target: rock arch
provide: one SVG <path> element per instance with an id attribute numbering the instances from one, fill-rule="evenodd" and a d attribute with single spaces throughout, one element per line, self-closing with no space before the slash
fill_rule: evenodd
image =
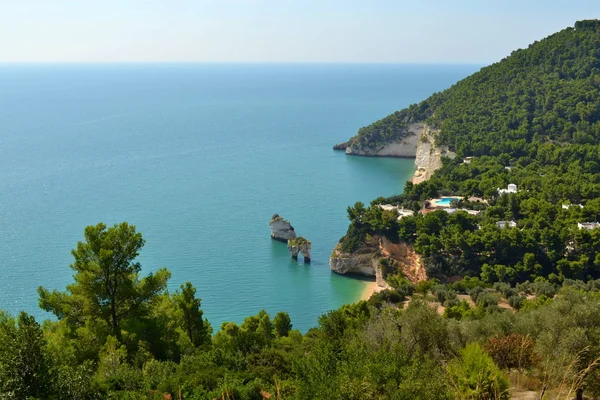
<path id="1" fill-rule="evenodd" d="M 302 253 L 305 263 L 310 263 L 311 259 L 310 251 L 311 249 L 311 242 L 303 237 L 296 237 L 296 238 L 288 240 L 287 245 L 289 251 L 293 259 L 297 260 L 299 253 Z"/>

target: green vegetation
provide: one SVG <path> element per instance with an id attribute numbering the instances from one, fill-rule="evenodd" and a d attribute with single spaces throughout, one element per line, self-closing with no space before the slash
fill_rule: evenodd
<path id="1" fill-rule="evenodd" d="M 406 135 L 405 124 L 423 120 L 442 131 L 438 139 L 440 144 L 445 144 L 463 156 L 508 155 L 512 158 L 529 155 L 540 144 L 550 142 L 555 143 L 600 144 L 600 48 L 599 21 L 578 21 L 574 28 L 568 28 L 531 45 L 528 49 L 514 51 L 510 56 L 462 80 L 450 88 L 359 130 L 356 136 L 351 139 L 350 144 L 371 148 L 377 148 L 388 142 L 399 140 Z"/>
<path id="2" fill-rule="evenodd" d="M 350 139 L 346 145 L 349 146 L 355 146 L 361 148 L 367 148 L 373 150 L 377 150 L 387 143 L 396 141 L 407 136 L 408 132 L 406 125 L 406 113 L 400 111 L 392 114 L 366 127 L 360 128 L 356 136 Z"/>
<path id="3" fill-rule="evenodd" d="M 350 227 L 341 242 L 344 251 L 356 251 L 363 246 L 368 235 L 381 235 L 411 244 L 422 257 L 429 276 L 441 279 L 457 276 L 477 277 L 486 283 L 505 282 L 513 285 L 543 277 L 556 283 L 569 279 L 589 280 L 600 278 L 600 229 L 592 230 L 578 229 L 578 222 L 597 222 L 600 208 L 600 21 L 581 21 L 574 26 L 552 35 L 461 81 L 452 87 L 400 112 L 406 121 L 426 121 L 441 130 L 438 141 L 458 152 L 459 158 L 443 160 L 443 166 L 427 181 L 417 185 L 408 182 L 402 195 L 377 199 L 367 208 L 357 203 L 360 212 L 349 209 Z M 387 203 L 418 211 L 427 205 L 427 200 L 442 195 L 457 195 L 465 198 L 456 207 L 480 211 L 480 215 L 470 215 L 465 212 L 451 214 L 441 211 L 404 217 L 399 220 L 377 218 L 381 211 L 376 205 Z M 497 189 L 506 188 L 509 183 L 517 184 L 519 192 L 499 195 Z M 501 221 L 515 221 L 517 226 L 502 229 L 496 224 Z M 470 196 L 485 198 L 485 202 L 467 201 Z M 463 163 L 462 156 L 474 156 L 470 163 Z M 565 210 L 561 204 L 575 205 Z"/>
<path id="4" fill-rule="evenodd" d="M 40 307 L 56 316 L 41 325 L 25 312 L 15 318 L 0 311 L 0 399 L 340 399 L 507 399 L 511 390 L 533 390 L 552 399 L 600 395 L 600 230 L 578 230 L 577 222 L 596 221 L 600 207 L 600 22 L 582 21 L 465 79 L 453 87 L 361 130 L 355 139 L 367 146 L 376 146 L 402 134 L 407 123 L 424 120 L 442 130 L 438 140 L 465 156 L 476 156 L 469 164 L 448 159 L 427 183 L 407 184 L 402 195 L 348 207 L 349 229 L 340 242 L 341 252 L 358 251 L 377 237 L 410 243 L 421 256 L 431 280 L 412 285 L 384 259 L 381 263 L 392 289 L 375 294 L 371 299 L 328 312 L 319 318 L 318 325 L 304 334 L 294 329 L 289 314 L 280 311 L 273 319 L 263 310 L 239 323 L 223 323 L 216 333 L 203 316 L 200 299 L 190 282 L 171 294 L 166 289 L 170 274 L 166 268 L 140 277 L 141 266 L 136 260 L 145 242 L 134 226 L 124 223 L 110 227 L 100 224 L 85 228 L 85 239 L 72 251 L 74 280 L 63 292 L 39 288 Z M 417 211 L 427 207 L 427 200 L 443 194 L 464 197 L 455 207 L 481 211 L 476 215 L 431 210 L 399 219 L 395 211 L 384 211 L 379 204 L 393 204 Z M 497 188 L 517 183 L 519 192 L 498 196 Z M 496 222 L 516 220 L 517 227 L 500 228 Z"/>
<path id="5" fill-rule="evenodd" d="M 303 237 L 298 237 L 288 240 L 288 244 L 289 246 L 300 247 L 308 246 L 309 249 L 311 245 L 311 242 Z"/>
<path id="6" fill-rule="evenodd" d="M 504 283 L 485 289 L 474 279 L 443 286 L 433 280 L 415 286 L 397 277 L 394 290 L 382 292 L 370 299 L 332 311 L 320 317 L 317 326 L 304 334 L 292 329 L 291 318 L 283 311 L 272 318 L 264 310 L 245 319 L 241 325 L 224 322 L 215 335 L 205 319 L 194 287 L 188 282 L 173 294 L 166 292 L 167 270 L 139 278 L 140 266 L 135 260 L 144 242 L 134 227 L 125 223 L 108 228 L 102 224 L 85 228 L 85 239 L 73 252 L 74 283 L 64 292 L 50 292 L 40 288 L 40 305 L 54 312 L 58 319 L 40 324 L 24 312 L 15 319 L 0 311 L 0 398 L 13 399 L 286 399 L 507 399 L 509 386 L 567 396 L 599 395 L 600 325 L 600 281 L 567 281 L 562 286 L 540 281 L 513 289 Z M 508 296 L 526 296 L 536 292 L 537 298 L 525 299 L 519 312 L 497 306 Z M 442 317 L 431 303 L 440 300 L 447 309 Z M 469 292 L 476 305 L 458 299 L 459 293 Z M 401 306 L 408 296 L 412 296 L 409 306 Z"/>

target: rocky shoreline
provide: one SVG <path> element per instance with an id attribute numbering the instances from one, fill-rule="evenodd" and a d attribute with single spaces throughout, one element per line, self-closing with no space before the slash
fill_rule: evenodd
<path id="1" fill-rule="evenodd" d="M 454 158 L 456 155 L 444 146 L 436 146 L 435 139 L 439 131 L 432 128 L 424 122 L 407 124 L 407 130 L 408 136 L 396 142 L 386 144 L 377 148 L 370 148 L 353 146 L 350 141 L 337 144 L 333 146 L 333 150 L 344 151 L 348 155 L 371 157 L 384 157 L 415 158 L 415 172 L 413 176 L 412 182 L 416 184 L 424 181 L 430 178 L 437 169 L 441 168 L 442 164 L 442 158 L 447 157 Z"/>
<path id="2" fill-rule="evenodd" d="M 379 243 L 375 245 L 366 243 L 361 250 L 351 253 L 342 253 L 339 243 L 333 250 L 329 261 L 330 269 L 334 272 L 342 275 L 351 274 L 358 274 L 376 277 L 376 281 L 366 287 L 360 299 L 389 288 L 380 265 L 380 260 L 387 259 L 403 272 L 408 279 L 414 283 L 428 279 L 420 258 L 411 246 L 406 244 L 393 244 L 388 241 L 379 239 Z M 415 170 L 411 183 L 417 184 L 428 180 L 436 170 L 442 167 L 442 157 L 453 158 L 457 155 L 444 146 L 436 146 L 435 139 L 440 132 L 423 123 L 412 123 L 407 126 L 408 136 L 396 142 L 383 145 L 376 149 L 368 148 L 360 148 L 351 145 L 351 141 L 335 145 L 333 150 L 345 150 L 346 155 L 353 155 L 371 157 L 392 157 L 415 158 Z"/>

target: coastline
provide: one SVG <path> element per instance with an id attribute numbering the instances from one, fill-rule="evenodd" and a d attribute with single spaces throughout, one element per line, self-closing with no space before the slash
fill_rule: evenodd
<path id="1" fill-rule="evenodd" d="M 367 283 L 363 289 L 359 301 L 365 300 L 369 300 L 372 295 L 377 292 L 377 284 L 376 280 L 371 282 L 367 282 Z"/>

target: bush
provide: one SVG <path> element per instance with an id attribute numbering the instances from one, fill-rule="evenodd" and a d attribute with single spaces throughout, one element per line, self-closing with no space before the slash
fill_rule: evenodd
<path id="1" fill-rule="evenodd" d="M 446 318 L 451 318 L 459 320 L 469 316 L 472 312 L 469 304 L 465 300 L 461 300 L 457 305 L 447 306 L 444 312 L 443 316 Z"/>
<path id="2" fill-rule="evenodd" d="M 424 294 L 428 293 L 435 285 L 439 284 L 439 281 L 436 279 L 432 279 L 425 281 L 421 281 L 416 284 L 414 289 L 416 293 Z"/>
<path id="3" fill-rule="evenodd" d="M 522 283 L 518 283 L 516 286 L 516 290 L 520 293 L 531 294 L 533 294 L 533 290 L 532 283 L 528 281 L 526 281 Z"/>
<path id="4" fill-rule="evenodd" d="M 493 284 L 493 289 L 501 293 L 506 297 L 506 291 L 507 293 L 510 289 L 511 291 L 511 286 L 509 284 L 502 282 L 498 282 Z"/>
<path id="5" fill-rule="evenodd" d="M 379 292 L 372 295 L 368 302 L 375 307 L 380 308 L 386 303 L 397 304 L 404 300 L 404 296 L 403 296 L 395 290 L 391 290 L 387 289 L 389 290 L 384 290 Z"/>
<path id="6" fill-rule="evenodd" d="M 482 400 L 487 399 L 502 400 L 509 399 L 509 381 L 494 362 L 492 358 L 476 343 L 470 343 L 461 352 L 460 358 L 453 360 L 448 366 L 448 371 L 453 384 L 455 394 L 457 399 L 474 400 Z"/>
<path id="7" fill-rule="evenodd" d="M 525 297 L 518 295 L 514 295 L 510 297 L 509 296 L 508 301 L 509 305 L 513 308 L 517 310 L 521 309 L 522 306 L 525 300 Z"/>
<path id="8" fill-rule="evenodd" d="M 456 297 L 447 299 L 443 304 L 443 306 L 447 308 L 457 306 L 462 302 L 455 296 Z"/>
<path id="9" fill-rule="evenodd" d="M 498 366 L 503 369 L 527 369 L 533 366 L 535 362 L 534 343 L 530 337 L 519 334 L 512 334 L 502 337 L 496 337 L 490 338 L 484 347 L 485 351 L 490 355 Z"/>
<path id="10" fill-rule="evenodd" d="M 535 295 L 539 297 L 543 295 L 549 298 L 553 298 L 555 296 L 556 292 L 556 288 L 550 283 L 544 280 L 538 280 L 532 284 Z"/>
<path id="11" fill-rule="evenodd" d="M 478 307 L 485 308 L 487 308 L 491 306 L 497 306 L 498 304 L 498 300 L 497 295 L 494 294 L 489 292 L 481 292 L 477 297 L 476 303 Z"/>
<path id="12" fill-rule="evenodd" d="M 477 303 L 479 295 L 485 291 L 484 288 L 478 286 L 471 289 L 468 292 L 469 295 L 473 301 L 473 302 Z"/>
<path id="13" fill-rule="evenodd" d="M 477 277 L 472 277 L 466 276 L 461 280 L 452 284 L 453 289 L 460 293 L 467 294 L 471 290 L 477 288 L 484 288 L 484 283 Z"/>

